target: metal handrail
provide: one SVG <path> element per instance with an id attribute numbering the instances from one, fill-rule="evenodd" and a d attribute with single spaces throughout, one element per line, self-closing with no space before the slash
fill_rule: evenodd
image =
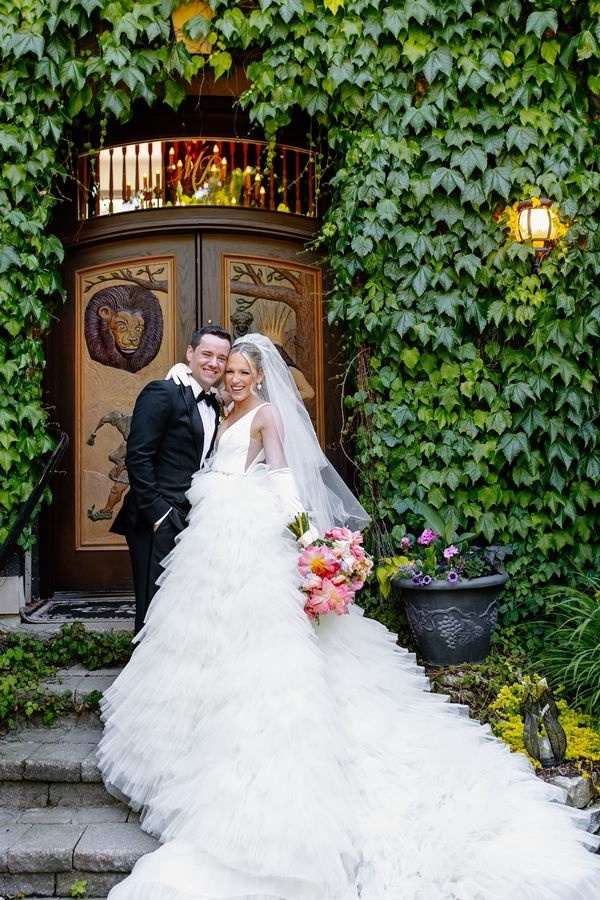
<path id="1" fill-rule="evenodd" d="M 69 444 L 69 437 L 65 432 L 61 432 L 59 441 L 46 465 L 38 482 L 23 505 L 5 541 L 0 547 L 0 572 L 12 555 L 17 545 L 18 540 L 22 532 L 28 523 L 51 477 Z"/>

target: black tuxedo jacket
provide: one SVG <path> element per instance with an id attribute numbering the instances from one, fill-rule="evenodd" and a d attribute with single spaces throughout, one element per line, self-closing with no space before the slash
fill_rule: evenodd
<path id="1" fill-rule="evenodd" d="M 129 475 L 130 489 L 110 530 L 124 535 L 133 528 L 150 528 L 173 507 L 184 516 L 190 508 L 184 493 L 190 488 L 192 476 L 200 467 L 205 440 L 203 423 L 191 387 L 178 386 L 171 380 L 157 380 L 146 385 L 137 398 L 132 418 L 130 432 L 127 442 L 126 465 Z M 216 398 L 213 406 L 216 425 L 220 414 Z M 213 449 L 216 429 L 208 453 Z"/>

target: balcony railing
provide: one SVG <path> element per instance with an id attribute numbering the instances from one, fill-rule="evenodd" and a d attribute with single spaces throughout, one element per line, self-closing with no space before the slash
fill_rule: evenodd
<path id="1" fill-rule="evenodd" d="M 313 151 L 278 144 L 270 150 L 266 142 L 212 137 L 200 137 L 124 144 L 81 155 L 78 161 L 78 214 L 80 220 L 145 209 L 190 205 L 225 206 L 271 210 L 305 216 L 317 216 L 318 182 Z"/>

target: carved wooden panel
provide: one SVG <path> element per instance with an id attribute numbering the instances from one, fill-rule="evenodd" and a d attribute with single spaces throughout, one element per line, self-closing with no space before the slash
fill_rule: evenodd
<path id="1" fill-rule="evenodd" d="M 288 259 L 223 254 L 224 321 L 235 338 L 251 332 L 259 332 L 271 338 L 287 364 L 310 414 L 320 439 L 324 439 L 323 356 L 321 314 L 322 290 L 320 268 L 302 265 Z"/>
<path id="2" fill-rule="evenodd" d="M 125 466 L 125 448 L 135 399 L 145 384 L 154 379 L 163 377 L 175 360 L 176 295 L 174 256 L 163 256 L 123 260 L 81 269 L 75 273 L 76 347 L 75 513 L 76 549 L 118 549 L 125 546 L 124 538 L 108 531 L 128 488 L 128 478 Z"/>

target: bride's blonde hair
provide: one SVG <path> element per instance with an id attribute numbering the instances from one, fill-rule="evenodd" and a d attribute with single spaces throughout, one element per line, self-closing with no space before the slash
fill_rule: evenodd
<path id="1" fill-rule="evenodd" d="M 258 347 L 251 343 L 240 342 L 233 345 L 231 350 L 231 354 L 238 353 L 242 355 L 248 363 L 254 376 L 260 384 L 264 381 L 264 375 L 262 365 L 262 356 Z"/>
<path id="2" fill-rule="evenodd" d="M 260 350 L 254 344 L 241 342 L 235 344 L 231 350 L 231 354 L 235 353 L 239 353 L 244 356 L 251 368 L 253 373 L 258 377 L 262 377 L 263 373 L 262 368 L 262 356 Z"/>

